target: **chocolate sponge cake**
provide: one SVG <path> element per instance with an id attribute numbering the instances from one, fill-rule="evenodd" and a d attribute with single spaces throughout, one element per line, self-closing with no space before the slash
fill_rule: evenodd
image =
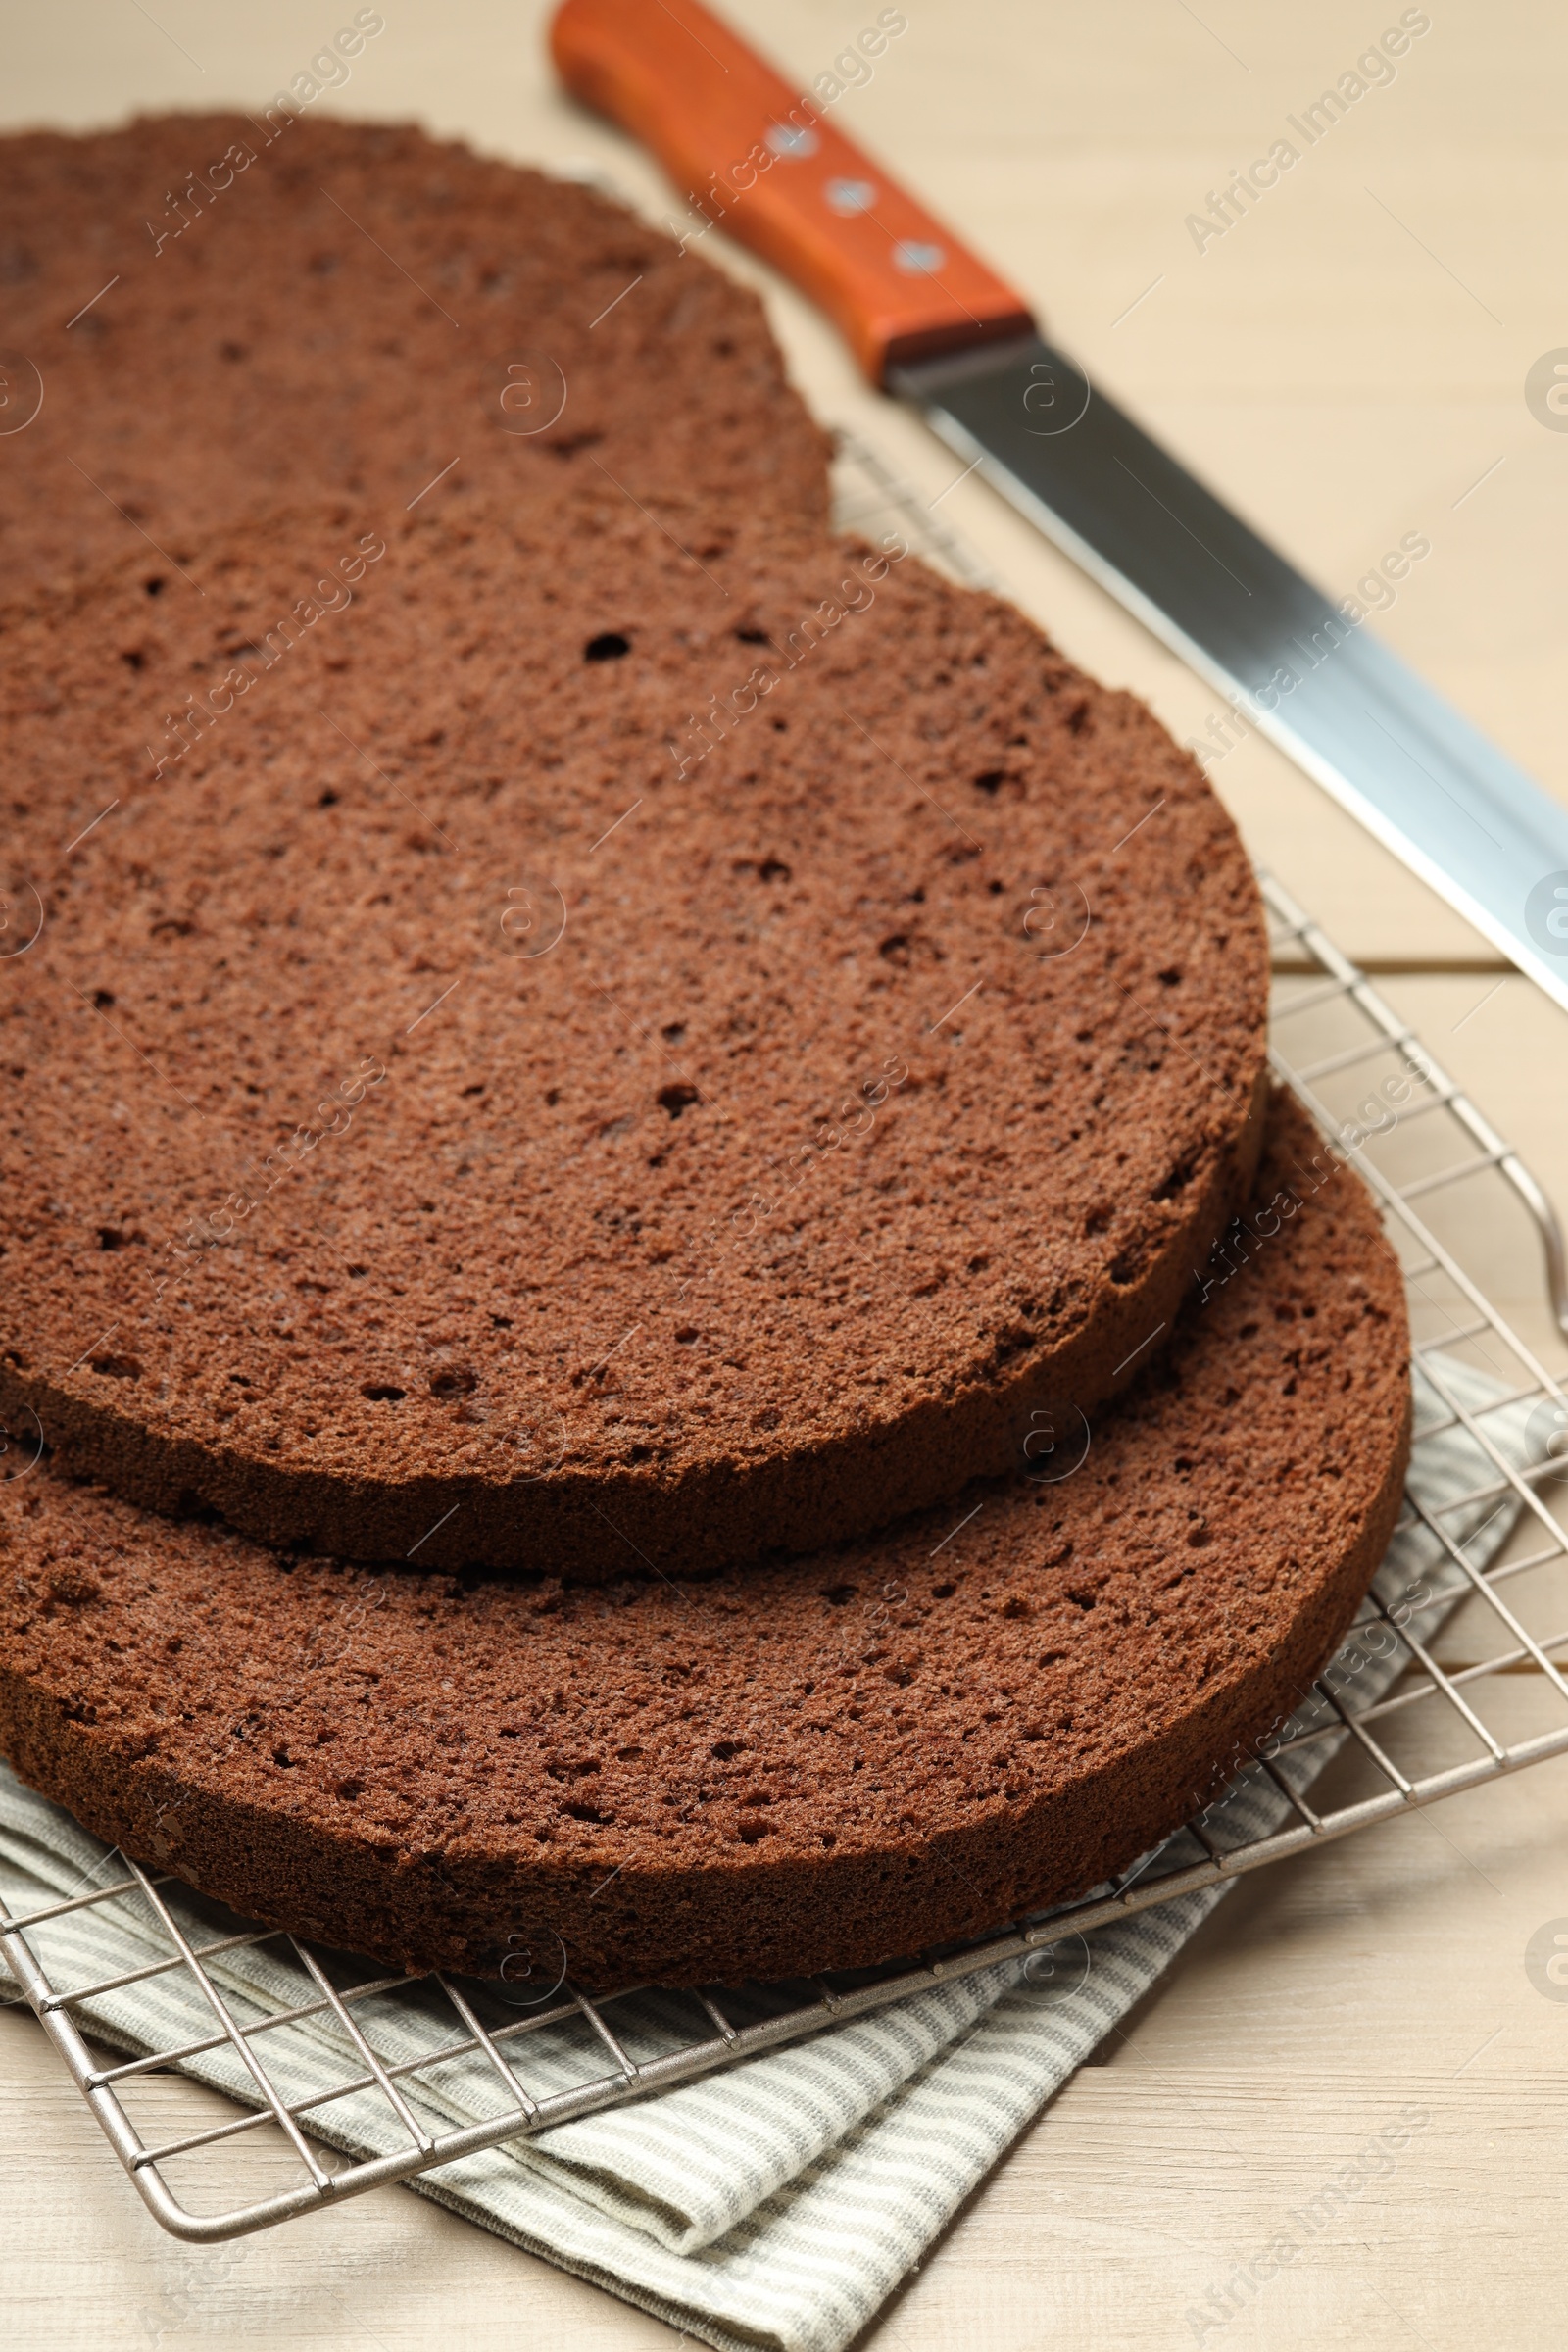
<path id="1" fill-rule="evenodd" d="M 1400 1276 L 1360 1181 L 1320 1152 L 1301 1110 L 1279 1101 L 1244 1243 L 1132 1393 L 1096 1419 L 1087 1458 L 1054 1483 L 990 1484 L 869 1543 L 705 1582 L 644 1577 L 587 1591 L 551 1580 L 477 1583 L 277 1558 L 209 1524 L 167 1525 L 46 1467 L 4 1491 L 0 1592 L 0 1744 L 19 1772 L 97 1832 L 249 1913 L 398 1965 L 493 1972 L 522 1946 L 593 1986 L 765 1978 L 868 1963 L 970 1933 L 1093 1885 L 1185 1819 L 1218 1760 L 1293 1704 L 1349 1621 L 1396 1519 L 1407 1442 L 1407 1342 Z"/>
<path id="2" fill-rule="evenodd" d="M 279 516 L 172 568 L 147 549 L 107 582 L 0 614 L 0 782 L 16 919 L 0 968 L 0 1407 L 34 1410 L 65 1462 L 170 1515 L 206 1505 L 257 1540 L 342 1556 L 599 1576 L 744 1561 L 846 1539 L 1017 1464 L 1037 1407 L 1092 1408 L 1160 1346 L 1192 1269 L 1244 1194 L 1258 1143 L 1267 953 L 1253 882 L 1233 827 L 1198 769 L 1141 706 L 1079 675 L 1012 608 L 939 580 L 908 557 L 750 526 L 679 543 L 675 526 L 597 471 L 509 508 L 439 492 L 415 513 Z"/>
<path id="3" fill-rule="evenodd" d="M 40 131 L 0 138 L 0 340 L 6 347 L 0 573 L 12 598 L 39 579 L 88 571 L 148 541 L 177 557 L 188 534 L 271 506 L 355 495 L 399 512 L 444 471 L 500 501 L 524 494 L 531 477 L 609 467 L 636 496 L 676 495 L 723 514 L 776 514 L 818 526 L 827 518 L 826 439 L 788 385 L 757 297 L 599 193 L 430 139 L 410 124 L 338 122 L 279 106 L 265 114 L 163 116 L 86 137 Z"/>

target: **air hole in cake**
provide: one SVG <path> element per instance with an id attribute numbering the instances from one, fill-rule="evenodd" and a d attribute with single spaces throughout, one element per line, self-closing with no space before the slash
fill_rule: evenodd
<path id="1" fill-rule="evenodd" d="M 834 1607 L 842 1606 L 858 1594 L 858 1588 L 853 1584 L 845 1583 L 824 1590 L 822 1595 Z"/>
<path id="2" fill-rule="evenodd" d="M 101 1250 L 116 1250 L 125 1247 L 130 1240 L 136 1238 L 118 1228 L 112 1227 L 100 1227 L 98 1231 L 98 1246 Z"/>
<path id="3" fill-rule="evenodd" d="M 744 1751 L 747 1742 L 737 1740 L 721 1740 L 711 1745 L 710 1752 L 713 1757 L 722 1761 L 728 1761 Z"/>
<path id="4" fill-rule="evenodd" d="M 142 1368 L 137 1360 L 127 1355 L 115 1353 L 99 1356 L 91 1359 L 91 1368 L 94 1373 L 102 1377 L 135 1381 L 140 1380 Z"/>
<path id="5" fill-rule="evenodd" d="M 1118 1287 L 1126 1287 L 1137 1281 L 1145 1263 L 1145 1253 L 1142 1242 L 1136 1242 L 1121 1251 L 1113 1261 L 1109 1269 L 1110 1282 Z"/>
<path id="6" fill-rule="evenodd" d="M 1183 977 L 1182 969 L 1172 966 L 1159 971 L 1157 977 L 1162 986 L 1169 988 L 1179 985 Z"/>
<path id="7" fill-rule="evenodd" d="M 1178 1197 L 1189 1185 L 1195 1172 L 1194 1162 L 1188 1158 L 1176 1164 L 1165 1177 L 1153 1196 L 1155 1201 L 1164 1201 Z"/>
<path id="8" fill-rule="evenodd" d="M 630 652 L 630 640 L 618 631 L 606 631 L 598 634 L 588 641 L 584 649 L 584 660 L 590 662 L 601 662 L 621 658 Z"/>
<path id="9" fill-rule="evenodd" d="M 1113 1211 L 1112 1206 L 1102 1203 L 1091 1210 L 1085 1220 L 1084 1231 L 1086 1236 L 1096 1237 L 1106 1231 L 1112 1221 Z"/>
<path id="10" fill-rule="evenodd" d="M 684 1039 L 686 1031 L 684 1022 L 674 1021 L 663 1026 L 662 1033 L 665 1040 L 672 1043 L 677 1043 Z"/>
<path id="11" fill-rule="evenodd" d="M 758 879 L 765 883 L 777 880 L 788 881 L 792 878 L 792 868 L 786 863 L 773 856 L 767 856 L 757 868 Z"/>
<path id="12" fill-rule="evenodd" d="M 319 795 L 317 806 L 321 808 L 338 805 L 340 796 L 334 790 L 326 789 Z"/>
<path id="13" fill-rule="evenodd" d="M 752 644 L 767 644 L 771 642 L 768 632 L 762 629 L 754 627 L 739 627 L 733 632 L 739 641 Z"/>
<path id="14" fill-rule="evenodd" d="M 700 1335 L 697 1327 L 685 1326 L 678 1329 L 675 1334 L 676 1342 L 683 1345 L 691 1345 L 696 1343 Z"/>
<path id="15" fill-rule="evenodd" d="M 348 1266 L 347 1271 L 351 1278 L 363 1278 L 368 1274 L 368 1268 L 363 1264 L 357 1263 L 352 1263 Z"/>
<path id="16" fill-rule="evenodd" d="M 162 593 L 166 583 L 162 577 L 155 576 L 148 579 L 144 582 L 145 593 L 150 597 L 156 597 Z"/>
<path id="17" fill-rule="evenodd" d="M 406 1391 L 397 1386 L 382 1384 L 366 1384 L 360 1393 L 368 1400 L 393 1402 L 403 1400 L 406 1395 Z"/>
<path id="18" fill-rule="evenodd" d="M 901 966 L 907 965 L 910 959 L 910 942 L 907 934 L 893 934 L 879 944 L 878 954 L 885 959 Z"/>
<path id="19" fill-rule="evenodd" d="M 145 655 L 139 650 L 122 651 L 120 659 L 133 670 L 140 671 L 145 665 Z"/>
<path id="20" fill-rule="evenodd" d="M 739 1831 L 740 1841 L 749 1845 L 755 1844 L 773 1833 L 769 1824 L 753 1821 L 742 1825 Z"/>
<path id="21" fill-rule="evenodd" d="M 1004 779 L 1004 770 L 993 769 L 978 773 L 973 779 L 974 788 L 988 795 L 995 795 Z"/>
<path id="22" fill-rule="evenodd" d="M 931 1596 L 935 1599 L 945 1599 L 953 1596 L 956 1590 L 956 1586 L 952 1583 L 946 1583 L 933 1588 Z"/>
<path id="23" fill-rule="evenodd" d="M 686 1082 L 675 1082 L 661 1090 L 656 1099 L 672 1119 L 679 1118 L 686 1109 L 698 1102 L 700 1099 L 697 1088 Z"/>
<path id="24" fill-rule="evenodd" d="M 97 1008 L 103 1009 L 114 1004 L 117 1001 L 113 992 L 100 988 L 93 992 L 92 1002 Z"/>
<path id="25" fill-rule="evenodd" d="M 431 1395 L 441 1401 L 452 1401 L 472 1395 L 479 1385 L 477 1373 L 468 1365 L 453 1365 L 443 1367 L 432 1375 L 429 1386 Z"/>

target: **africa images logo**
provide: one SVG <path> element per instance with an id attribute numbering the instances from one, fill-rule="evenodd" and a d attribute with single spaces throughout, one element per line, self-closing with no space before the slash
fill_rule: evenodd
<path id="1" fill-rule="evenodd" d="M 1544 353 L 1532 366 L 1525 380 L 1525 404 L 1538 422 L 1554 432 L 1568 432 L 1568 347 L 1558 347 Z"/>
<path id="2" fill-rule="evenodd" d="M 1526 1946 L 1524 1961 L 1526 1975 L 1533 1987 L 1546 1999 L 1559 2003 L 1568 2002 L 1568 1919 L 1557 1918 L 1544 1923 L 1534 1932 Z"/>
<path id="3" fill-rule="evenodd" d="M 1568 958 L 1568 869 L 1558 869 L 1543 877 L 1530 892 L 1525 905 L 1526 926 L 1533 940 L 1545 954 L 1556 958 Z"/>

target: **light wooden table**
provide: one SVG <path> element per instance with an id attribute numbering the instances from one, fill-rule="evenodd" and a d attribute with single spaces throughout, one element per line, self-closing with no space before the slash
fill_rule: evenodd
<path id="1" fill-rule="evenodd" d="M 1242 0 L 1108 0 L 1085 10 L 1054 0 L 908 0 L 909 25 L 842 116 L 1035 297 L 1062 341 L 1321 579 L 1347 587 L 1406 530 L 1425 531 L 1434 549 L 1378 626 L 1551 788 L 1568 797 L 1557 646 L 1568 558 L 1568 437 L 1543 429 L 1522 397 L 1529 364 L 1568 339 L 1559 262 L 1568 174 L 1559 127 L 1568 22 L 1544 0 L 1433 0 L 1432 29 L 1242 226 L 1200 256 L 1183 221 L 1400 14 L 1337 0 L 1296 11 Z M 1532 1990 L 1522 1961 L 1530 1932 L 1568 1909 L 1568 1762 L 1253 1878 L 1232 1895 L 1166 1981 L 1030 2132 L 871 2333 L 876 2350 L 1176 2347 L 1196 2340 L 1189 2314 L 1406 2102 L 1432 2116 L 1399 2163 L 1206 2342 L 1230 2351 L 1561 2345 L 1559 2256 L 1568 2213 L 1568 2011 Z M 670 2331 L 395 2188 L 269 2235 L 204 2254 L 168 2240 L 145 2216 L 29 2018 L 0 2015 L 0 2286 L 7 2342 L 22 2348 L 173 2346 L 222 2334 L 249 2347 L 655 2346 Z M 1278 756 L 1254 742 L 1213 771 L 1252 847 L 1408 1012 L 1568 1208 L 1568 1022 Z M 351 12 L 313 1 L 58 0 L 10 23 L 0 120 L 86 126 L 140 107 L 210 106 L 270 95 Z M 551 87 L 537 0 L 386 0 L 387 32 L 365 53 L 340 103 L 363 115 L 408 115 L 519 160 L 599 165 L 657 218 L 670 202 L 654 169 Z M 1076 659 L 1146 695 L 1181 736 L 1201 732 L 1214 699 L 973 481 L 941 508 Z M 823 323 L 742 255 L 725 257 L 764 291 L 796 376 L 824 416 L 856 427 L 931 499 L 958 469 L 918 425 L 861 388 Z M 730 0 L 735 18 L 808 79 L 876 12 L 855 0 Z M 1544 1332 L 1534 1258 L 1497 1243 L 1495 1289 Z M 1515 1676 L 1506 1698 L 1521 1731 L 1547 1719 L 1539 1677 Z M 218 2102 L 172 2078 L 159 2091 L 182 2111 Z"/>

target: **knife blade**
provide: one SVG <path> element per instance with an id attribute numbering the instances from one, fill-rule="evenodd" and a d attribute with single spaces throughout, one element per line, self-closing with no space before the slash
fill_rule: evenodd
<path id="1" fill-rule="evenodd" d="M 1227 700 L 1240 734 L 1250 727 L 1268 737 L 1557 1001 L 1568 1006 L 1568 812 L 1410 668 L 1284 559 L 1087 379 L 1078 366 L 1035 337 L 1008 347 L 892 370 L 892 388 L 920 408 L 940 437 Z"/>
<path id="2" fill-rule="evenodd" d="M 871 380 L 917 408 L 947 445 L 1225 698 L 1237 735 L 1252 729 L 1272 741 L 1551 997 L 1568 1008 L 1568 811 L 1366 629 L 1364 612 L 1318 589 L 1038 333 L 1027 304 L 844 133 L 831 114 L 847 80 L 832 70 L 799 93 L 698 0 L 563 0 L 552 26 L 553 55 L 569 88 L 652 148 L 693 208 L 769 260 L 836 320 Z M 907 24 L 899 9 L 884 9 L 852 52 L 869 70 Z"/>

